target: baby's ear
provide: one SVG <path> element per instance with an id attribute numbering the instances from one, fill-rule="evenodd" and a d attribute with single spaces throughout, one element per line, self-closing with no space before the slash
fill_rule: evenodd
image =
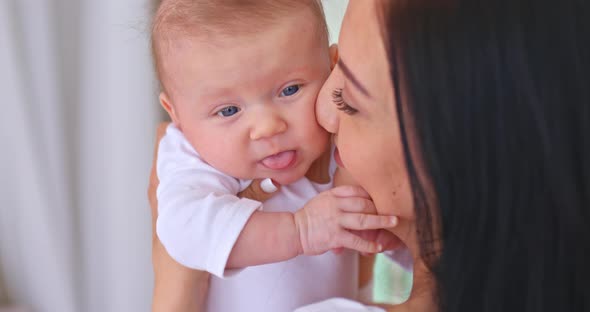
<path id="1" fill-rule="evenodd" d="M 335 67 L 338 61 L 339 56 L 338 51 L 338 45 L 336 44 L 332 44 L 329 48 L 330 59 L 331 61 L 331 65 L 330 67 L 332 71 Z"/>
<path id="2" fill-rule="evenodd" d="M 170 101 L 167 95 L 163 92 L 161 92 L 159 98 L 160 103 L 161 105 L 166 111 L 170 117 L 175 126 L 180 129 L 180 123 L 174 107 Z"/>

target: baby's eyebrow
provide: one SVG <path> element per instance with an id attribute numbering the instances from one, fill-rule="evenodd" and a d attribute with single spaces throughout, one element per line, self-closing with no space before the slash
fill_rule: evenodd
<path id="1" fill-rule="evenodd" d="M 339 57 L 338 64 L 341 68 L 343 73 L 359 90 L 362 93 L 366 96 L 370 98 L 371 98 L 371 96 L 367 90 L 354 75 L 350 69 L 348 67 L 342 60 L 343 59 Z"/>

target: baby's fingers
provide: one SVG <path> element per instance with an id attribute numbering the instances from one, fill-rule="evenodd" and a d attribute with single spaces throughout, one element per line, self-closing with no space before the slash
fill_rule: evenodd
<path id="1" fill-rule="evenodd" d="M 374 215 L 358 213 L 345 213 L 340 216 L 340 225 L 345 228 L 351 230 L 374 230 L 386 228 L 391 228 L 397 226 L 398 218 L 394 216 L 390 216 Z"/>
<path id="2" fill-rule="evenodd" d="M 376 214 L 376 209 L 374 204 L 371 200 L 363 198 L 357 197 L 351 197 L 347 198 L 336 198 L 336 204 L 339 210 L 341 211 L 353 213 Z"/>
<path id="3" fill-rule="evenodd" d="M 355 250 L 362 253 L 378 253 L 383 251 L 383 246 L 375 242 L 365 240 L 358 236 L 346 231 L 342 231 L 339 236 L 339 243 L 342 247 L 350 249 Z"/>
<path id="4" fill-rule="evenodd" d="M 338 255 L 343 254 L 341 253 L 345 250 L 341 247 L 337 248 L 333 248 L 332 251 L 334 254 Z"/>
<path id="5" fill-rule="evenodd" d="M 362 187 L 358 186 L 348 185 L 343 185 L 345 186 L 340 186 L 332 188 L 330 191 L 334 196 L 339 197 L 360 197 L 369 199 L 370 197 L 369 195 Z"/>

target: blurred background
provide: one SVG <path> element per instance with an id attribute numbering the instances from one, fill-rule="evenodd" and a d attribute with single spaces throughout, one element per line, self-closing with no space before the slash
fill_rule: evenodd
<path id="1" fill-rule="evenodd" d="M 158 91 L 150 56 L 149 31 L 153 0 L 0 0 L 0 95 L 3 101 L 0 123 L 0 307 L 19 307 L 25 311 L 94 312 L 117 311 L 150 311 L 153 280 L 151 269 L 151 224 L 146 192 L 154 144 L 155 125 L 165 117 L 157 101 Z M 377 297 L 383 301 L 404 299 L 410 277 L 388 262 L 380 259 Z M 324 0 L 332 41 L 336 41 L 341 20 L 347 4 L 346 0 Z M 391 273 L 399 277 L 391 280 Z"/>

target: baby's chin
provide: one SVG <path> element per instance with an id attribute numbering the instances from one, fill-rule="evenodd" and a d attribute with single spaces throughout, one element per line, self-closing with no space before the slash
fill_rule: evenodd
<path id="1" fill-rule="evenodd" d="M 305 176 L 304 174 L 301 175 L 289 177 L 281 177 L 271 178 L 273 181 L 281 185 L 288 185 L 293 183 L 299 180 Z"/>

